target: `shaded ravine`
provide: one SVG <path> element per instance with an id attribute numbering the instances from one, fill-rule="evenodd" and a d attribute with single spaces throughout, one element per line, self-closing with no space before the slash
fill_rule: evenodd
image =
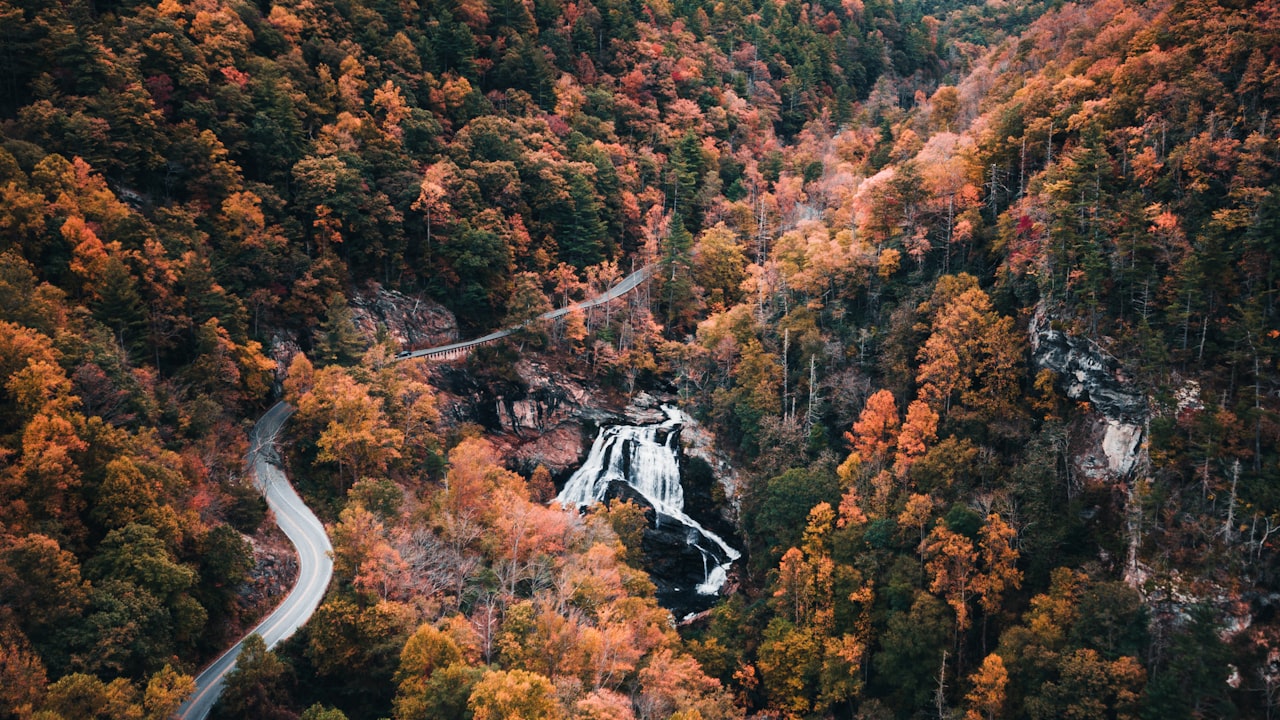
<path id="1" fill-rule="evenodd" d="M 253 471 L 257 485 L 275 516 L 276 522 L 294 546 L 299 558 L 299 575 L 296 583 L 282 603 L 267 617 L 196 676 L 194 691 L 172 717 L 178 720 L 204 720 L 218 700 L 227 675 L 234 667 L 245 640 L 252 634 L 262 635 L 268 650 L 291 635 L 309 619 L 322 600 L 332 576 L 332 547 L 323 525 L 298 495 L 281 468 L 274 440 L 295 408 L 282 401 L 274 405 L 259 419 L 250 435 L 250 449 L 245 461 Z M 650 276 L 652 265 L 634 272 L 599 296 L 543 314 L 540 319 L 549 320 L 561 317 L 575 309 L 585 309 L 603 304 L 628 294 Z M 476 347 L 511 335 L 517 328 L 508 328 L 471 340 L 438 347 L 400 353 L 394 360 L 419 358 L 442 359 L 457 357 Z"/>

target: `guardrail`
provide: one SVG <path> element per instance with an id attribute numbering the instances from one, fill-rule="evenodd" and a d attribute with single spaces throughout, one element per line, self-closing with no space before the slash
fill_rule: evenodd
<path id="1" fill-rule="evenodd" d="M 431 360 L 450 360 L 464 357 L 475 347 L 495 342 L 512 334 L 518 328 L 506 328 L 475 339 L 432 348 L 399 352 L 396 356 L 396 360 L 423 358 Z M 614 286 L 600 295 L 566 307 L 550 311 L 539 316 L 543 320 L 552 320 L 563 316 L 575 309 L 587 309 L 601 305 L 626 295 L 634 290 L 651 275 L 654 266 L 650 265 L 641 268 L 624 278 Z"/>

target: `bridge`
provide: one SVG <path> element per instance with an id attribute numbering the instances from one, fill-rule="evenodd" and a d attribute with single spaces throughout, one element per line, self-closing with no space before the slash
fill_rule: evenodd
<path id="1" fill-rule="evenodd" d="M 288 403 L 278 402 L 261 417 L 250 434 L 251 447 L 246 460 L 278 524 L 294 546 L 299 556 L 299 577 L 285 600 L 250 633 L 260 634 L 269 649 L 289 636 L 307 621 L 321 601 L 332 576 L 332 547 L 322 524 L 296 493 L 283 472 L 274 445 L 283 425 L 295 410 Z M 173 720 L 204 720 L 219 697 L 227 675 L 232 671 L 245 639 L 241 639 L 195 678 L 195 690 L 172 716 Z M 576 309 L 586 309 L 607 303 L 632 291 L 650 276 L 654 266 L 646 266 L 634 272 L 599 296 L 540 315 L 538 319 L 555 320 Z M 465 356 L 471 349 L 511 335 L 517 327 L 493 332 L 479 338 L 438 347 L 398 353 L 396 359 L 422 358 L 446 360 Z"/>
<path id="2" fill-rule="evenodd" d="M 651 276 L 654 266 L 650 265 L 636 270 L 604 293 L 587 300 L 541 314 L 538 320 L 554 320 L 564 316 L 575 310 L 585 310 L 610 302 L 631 292 Z M 499 330 L 474 339 L 436 347 L 398 353 L 395 359 L 400 360 L 419 358 L 424 358 L 432 360 L 450 360 L 464 357 L 474 348 L 495 342 L 511 335 L 519 329 L 518 327 Z"/>

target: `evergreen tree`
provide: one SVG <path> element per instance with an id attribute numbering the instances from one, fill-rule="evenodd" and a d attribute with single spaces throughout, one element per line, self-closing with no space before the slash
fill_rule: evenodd
<path id="1" fill-rule="evenodd" d="M 605 259 L 605 242 L 607 235 L 607 226 L 601 217 L 602 206 L 598 196 L 585 176 L 576 172 L 569 175 L 569 220 L 562 226 L 558 240 L 561 259 L 579 269 L 596 264 Z"/>
<path id="2" fill-rule="evenodd" d="M 358 360 L 363 347 L 363 343 L 355 326 L 352 312 L 344 295 L 335 293 L 330 296 L 327 306 L 325 319 L 321 322 L 316 334 L 316 356 L 323 364 L 334 364 L 349 365 Z"/>
<path id="3" fill-rule="evenodd" d="M 136 352 L 143 349 L 145 321 L 145 310 L 134 278 L 125 264 L 115 255 L 106 260 L 102 276 L 97 287 L 99 299 L 94 308 L 94 316 L 110 328 L 123 346 Z"/>
<path id="4" fill-rule="evenodd" d="M 216 720 L 235 720 L 241 718 L 261 718 L 265 720 L 295 720 L 298 716 L 287 707 L 289 669 L 274 653 L 268 650 L 262 636 L 254 634 L 245 639 L 234 670 L 227 675 L 224 687 L 219 701 L 211 715 Z"/>
<path id="5" fill-rule="evenodd" d="M 1176 631 L 1158 659 L 1149 684 L 1143 718 L 1168 719 L 1209 717 L 1233 717 L 1237 711 L 1227 692 L 1227 681 L 1231 668 L 1231 652 L 1221 638 L 1212 607 L 1202 605 L 1193 608 L 1188 624 Z"/>
<path id="6" fill-rule="evenodd" d="M 668 335 L 678 338 L 681 333 L 691 330 L 696 319 L 699 302 L 693 276 L 692 247 L 694 239 L 678 213 L 671 219 L 671 231 L 663 245 L 663 253 L 655 276 L 659 291 L 659 311 L 666 322 Z"/>
<path id="7" fill-rule="evenodd" d="M 696 233 L 701 229 L 704 210 L 698 206 L 697 199 L 700 183 L 707 170 L 707 163 L 698 136 L 691 131 L 685 133 L 671 153 L 670 161 L 671 203 L 675 217 L 672 226 L 681 225 L 691 233 Z M 676 223 L 675 219 L 679 219 L 681 223 Z"/>

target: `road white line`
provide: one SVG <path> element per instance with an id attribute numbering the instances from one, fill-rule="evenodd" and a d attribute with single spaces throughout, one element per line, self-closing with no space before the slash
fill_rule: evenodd
<path id="1" fill-rule="evenodd" d="M 299 572 L 297 581 L 283 602 L 249 633 L 261 634 L 269 649 L 291 635 L 308 620 L 322 599 L 332 576 L 331 544 L 320 521 L 301 500 L 281 469 L 274 465 L 267 457 L 283 424 L 293 412 L 293 408 L 282 401 L 269 409 L 256 424 L 251 435 L 251 449 L 245 461 L 254 471 L 258 485 L 282 530 L 294 546 L 299 559 Z M 173 716 L 181 720 L 204 720 L 215 703 L 243 645 L 243 638 L 196 677 L 196 690 Z"/>
<path id="2" fill-rule="evenodd" d="M 271 463 L 266 451 L 271 450 L 284 423 L 295 409 L 286 403 L 280 402 L 273 406 L 259 419 L 250 436 L 251 448 L 245 462 L 254 471 L 257 484 L 275 515 L 277 523 L 294 546 L 299 559 L 299 574 L 297 582 L 283 602 L 250 632 L 261 635 L 269 648 L 288 637 L 310 618 L 322 599 L 332 576 L 332 547 L 320 521 L 302 501 L 281 469 Z M 215 703 L 224 683 L 226 674 L 231 670 L 243 644 L 243 638 L 196 676 L 196 691 L 173 716 L 179 720 L 204 720 Z M 654 266 L 646 266 L 632 273 L 601 295 L 564 308 L 556 309 L 540 315 L 540 319 L 557 319 L 576 309 L 588 309 L 611 301 L 632 291 L 650 276 Z M 513 329 L 502 329 L 472 340 L 404 353 L 397 360 L 465 350 L 510 335 Z"/>

